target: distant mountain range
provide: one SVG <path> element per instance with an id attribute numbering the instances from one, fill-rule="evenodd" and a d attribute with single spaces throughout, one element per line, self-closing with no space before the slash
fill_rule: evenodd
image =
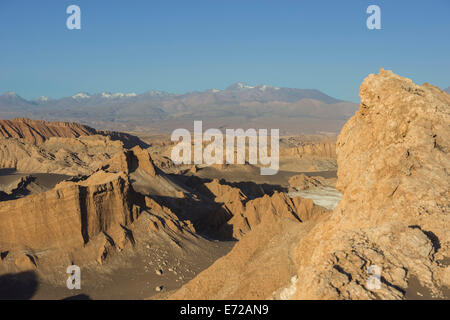
<path id="1" fill-rule="evenodd" d="M 450 94 L 450 87 L 449 87 L 444 90 L 444 91 Z"/>
<path id="2" fill-rule="evenodd" d="M 202 120 L 214 127 L 230 127 L 279 128 L 285 131 L 305 132 L 322 131 L 337 132 L 346 120 L 357 110 L 358 106 L 354 103 L 338 100 L 314 89 L 280 88 L 266 85 L 252 86 L 239 82 L 223 90 L 212 89 L 201 92 L 192 92 L 184 94 L 173 94 L 161 91 L 149 91 L 143 94 L 129 93 L 105 93 L 90 94 L 82 92 L 69 97 L 54 99 L 44 97 L 34 100 L 25 100 L 15 93 L 8 92 L 0 96 L 0 118 L 8 118 L 21 117 L 57 121 L 76 121 L 104 129 L 132 131 L 148 131 L 169 132 L 175 128 L 192 126 L 192 120 Z"/>

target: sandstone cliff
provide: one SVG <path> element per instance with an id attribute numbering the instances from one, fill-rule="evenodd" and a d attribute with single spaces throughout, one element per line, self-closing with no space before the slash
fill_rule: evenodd
<path id="1" fill-rule="evenodd" d="M 81 136 L 100 135 L 107 136 L 112 140 L 116 140 L 121 141 L 128 149 L 137 145 L 144 146 L 145 144 L 138 138 L 126 133 L 110 131 L 102 131 L 94 129 L 88 126 L 72 122 L 49 122 L 41 120 L 33 120 L 25 118 L 17 118 L 10 120 L 0 120 L 0 137 L 7 138 L 18 138 L 30 143 L 36 144 L 40 144 L 52 137 L 71 138 L 77 138 Z"/>
<path id="2" fill-rule="evenodd" d="M 118 153 L 124 151 L 123 144 L 119 141 L 112 141 L 107 137 L 97 136 L 82 136 L 78 138 L 68 138 L 52 137 L 38 145 L 33 144 L 20 139 L 0 138 L 0 168 L 10 168 L 22 172 L 29 172 L 54 173 L 72 175 L 87 175 L 92 173 L 96 170 L 105 162 Z"/>
<path id="3" fill-rule="evenodd" d="M 130 150 L 119 152 L 115 159 L 109 160 L 91 175 L 73 178 L 59 183 L 50 190 L 15 200 L 3 201 L 0 207 L 0 252 L 4 261 L 0 266 L 0 273 L 38 268 L 49 276 L 56 271 L 50 267 L 60 263 L 70 264 L 74 259 L 83 264 L 102 263 L 113 250 L 122 250 L 128 242 L 134 244 L 134 238 L 130 229 L 138 217 L 145 211 L 147 221 L 151 221 L 150 215 L 163 223 L 163 228 L 167 226 L 173 231 L 177 225 L 180 233 L 185 229 L 190 231 L 193 227 L 188 221 L 180 222 L 175 215 L 163 215 L 165 208 L 145 200 L 145 196 L 135 191 L 129 177 L 133 172 L 143 172 L 154 179 L 158 178 L 149 154 L 144 150 L 137 146 Z M 95 137 L 81 137 L 83 138 L 69 140 L 75 144 L 89 141 Z M 94 139 L 93 143 L 103 147 L 102 141 Z M 13 191 L 7 188 L 2 192 L 6 195 Z M 52 138 L 43 144 L 49 143 L 54 139 L 68 139 L 66 138 Z M 21 179 L 12 185 L 20 185 Z M 146 230 L 151 230 L 149 224 Z"/>
<path id="4" fill-rule="evenodd" d="M 326 211 L 314 205 L 311 200 L 299 198 L 290 200 L 283 194 L 277 193 L 271 197 L 267 196 L 250 201 L 242 217 L 238 215 L 233 218 L 248 220 L 247 235 L 240 234 L 242 222 L 232 222 L 234 228 L 238 227 L 237 233 L 240 240 L 229 254 L 218 260 L 210 267 L 168 298 L 173 299 L 262 299 L 273 298 L 281 286 L 295 278 L 296 270 L 293 258 L 294 247 L 313 225 L 313 220 L 327 215 Z"/>
<path id="5" fill-rule="evenodd" d="M 337 145 L 338 165 L 338 188 L 344 195 L 329 221 L 318 224 L 297 246 L 296 260 L 299 278 L 295 298 L 350 298 L 354 299 L 393 298 L 405 298 L 410 282 L 417 278 L 421 286 L 427 287 L 435 297 L 444 295 L 442 289 L 450 286 L 450 268 L 448 263 L 450 255 L 450 215 L 450 180 L 448 174 L 450 167 L 449 143 L 450 139 L 450 96 L 438 88 L 428 84 L 420 86 L 407 79 L 382 69 L 378 75 L 369 75 L 362 84 L 360 94 L 361 101 L 360 110 L 347 122 L 339 136 Z M 369 290 L 367 282 L 372 264 L 381 269 L 381 289 Z"/>
<path id="6" fill-rule="evenodd" d="M 326 142 L 320 142 L 304 143 L 298 146 L 293 147 L 283 148 L 280 151 L 280 156 L 288 156 L 300 158 L 316 157 L 319 158 L 336 158 L 336 148 L 335 141 L 328 141 Z"/>
<path id="7" fill-rule="evenodd" d="M 4 250 L 16 248 L 24 249 L 31 248 L 36 251 L 60 248 L 80 247 L 87 243 L 89 239 L 101 233 L 113 235 L 125 233 L 121 226 L 126 226 L 134 220 L 139 212 L 138 208 L 133 207 L 133 196 L 127 176 L 119 173 L 107 173 L 99 171 L 87 179 L 76 182 L 62 182 L 53 189 L 43 193 L 12 201 L 3 202 L 0 208 L 0 243 Z"/>
<path id="8" fill-rule="evenodd" d="M 378 75 L 371 75 L 364 80 L 360 91 L 361 102 L 360 109 L 346 124 L 339 136 L 337 145 L 338 173 L 338 189 L 344 194 L 341 202 L 332 213 L 324 213 L 303 223 L 283 225 L 284 219 L 274 214 L 263 215 L 263 220 L 255 229 L 247 233 L 228 255 L 220 259 L 210 268 L 199 275 L 171 297 L 177 299 L 190 298 L 253 299 L 400 299 L 407 298 L 418 289 L 428 291 L 431 297 L 447 297 L 450 284 L 450 193 L 450 157 L 449 153 L 450 129 L 450 96 L 438 88 L 428 84 L 420 85 L 382 69 Z M 266 217 L 272 220 L 265 224 Z"/>

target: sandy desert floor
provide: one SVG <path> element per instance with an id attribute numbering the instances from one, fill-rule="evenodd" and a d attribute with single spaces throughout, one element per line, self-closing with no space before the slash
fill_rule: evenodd
<path id="1" fill-rule="evenodd" d="M 82 272 L 82 279 L 81 290 L 70 290 L 63 286 L 57 286 L 46 283 L 39 283 L 32 299 L 91 299 L 124 300 L 133 299 L 162 298 L 195 277 L 198 273 L 207 268 L 216 260 L 230 251 L 234 245 L 234 241 L 226 242 L 210 241 L 203 239 L 199 239 L 196 245 L 202 248 L 201 252 L 192 252 L 184 256 L 177 255 L 168 247 L 151 246 L 153 244 L 145 244 L 144 248 L 137 253 L 132 255 L 125 254 L 116 258 L 112 265 L 108 265 L 100 274 L 97 270 L 87 270 Z M 156 287 L 162 287 L 161 293 L 156 291 Z"/>

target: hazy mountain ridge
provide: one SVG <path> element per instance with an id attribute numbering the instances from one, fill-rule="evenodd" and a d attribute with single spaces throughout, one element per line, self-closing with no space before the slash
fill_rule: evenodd
<path id="1" fill-rule="evenodd" d="M 91 94 L 82 92 L 69 97 L 58 99 L 51 99 L 47 97 L 41 97 L 35 100 L 26 100 L 14 93 L 9 92 L 0 96 L 0 114 L 1 118 L 25 117 L 39 119 L 76 121 L 99 127 L 116 130 L 135 130 L 140 127 L 151 127 L 154 123 L 163 130 L 171 130 L 175 127 L 179 127 L 179 121 L 210 120 L 219 126 L 244 126 L 252 122 L 253 127 L 267 127 L 266 123 L 274 122 L 274 127 L 283 128 L 285 121 L 294 118 L 313 118 L 333 121 L 333 130 L 338 130 L 357 108 L 357 104 L 336 99 L 314 89 L 279 88 L 265 85 L 251 86 L 238 82 L 223 90 L 213 89 L 200 92 L 190 92 L 183 94 L 173 94 L 161 91 L 148 91 L 142 94 L 130 93 L 103 93 Z M 322 126 L 315 129 L 317 131 L 323 130 Z"/>

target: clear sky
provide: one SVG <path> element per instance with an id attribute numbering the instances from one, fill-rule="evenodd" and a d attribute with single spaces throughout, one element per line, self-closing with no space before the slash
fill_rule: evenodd
<path id="1" fill-rule="evenodd" d="M 177 93 L 214 88 L 222 89 L 231 84 L 240 81 L 253 85 L 264 84 L 286 87 L 315 88 L 337 98 L 358 101 L 359 87 L 364 77 L 382 67 L 413 79 L 417 83 L 429 82 L 444 88 L 450 86 L 450 0 L 409 1 L 403 0 L 378 1 L 352 0 L 291 0 L 181 0 L 177 1 L 167 0 L 81 0 L 0 0 L 0 92 L 13 91 L 28 99 L 44 95 L 55 98 L 72 95 L 78 92 L 94 93 L 103 91 L 140 93 L 153 89 Z M 380 5 L 382 30 L 368 30 L 366 26 L 366 8 L 371 4 Z M 81 7 L 81 30 L 67 30 L 66 25 L 66 9 L 71 3 Z"/>

